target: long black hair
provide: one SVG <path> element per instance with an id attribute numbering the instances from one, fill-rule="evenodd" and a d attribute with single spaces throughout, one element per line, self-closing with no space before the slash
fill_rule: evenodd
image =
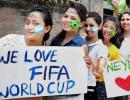
<path id="1" fill-rule="evenodd" d="M 118 49 L 120 46 L 119 36 L 120 30 L 120 25 L 118 19 L 112 16 L 108 16 L 110 17 L 105 18 L 103 22 L 103 26 L 107 21 L 111 21 L 115 23 L 116 27 L 116 35 L 111 38 L 110 41 L 110 42 L 116 46 Z M 102 31 L 101 33 L 100 31 L 99 38 L 103 40 L 104 39 Z"/>
<path id="2" fill-rule="evenodd" d="M 87 10 L 88 9 L 84 8 L 86 7 L 81 4 L 76 2 L 70 2 L 69 5 L 65 11 L 65 12 L 70 8 L 74 8 L 77 12 L 82 22 L 86 20 Z M 63 30 L 52 40 L 51 45 L 54 46 L 60 46 L 65 37 L 66 32 L 67 31 Z"/>
<path id="3" fill-rule="evenodd" d="M 29 13 L 37 11 L 41 13 L 43 18 L 44 23 L 45 21 L 45 26 L 46 26 L 50 25 L 52 29 L 52 27 L 53 23 L 51 15 L 47 7 L 45 6 L 37 6 L 33 8 L 28 12 L 27 12 L 26 16 L 27 15 L 28 17 Z M 49 39 L 51 28 L 50 31 L 46 33 L 45 34 L 42 41 L 42 43 L 43 45 L 45 40 L 46 41 Z"/>

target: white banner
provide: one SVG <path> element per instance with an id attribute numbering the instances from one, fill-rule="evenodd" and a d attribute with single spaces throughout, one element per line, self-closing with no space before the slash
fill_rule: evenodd
<path id="1" fill-rule="evenodd" d="M 121 59 L 121 60 L 110 62 L 109 61 L 105 69 L 104 74 L 105 84 L 107 93 L 107 97 L 114 97 L 118 96 L 129 95 L 130 93 L 130 59 Z"/>
<path id="2" fill-rule="evenodd" d="M 75 94 L 84 93 L 88 90 L 86 90 L 87 84 L 87 71 L 88 71 L 85 64 L 83 56 L 84 56 L 83 48 L 79 47 L 47 47 L 41 46 L 43 47 L 32 47 L 16 48 L 12 48 L 12 49 L 0 47 L 0 69 L 1 67 L 0 74 L 0 98 L 6 99 L 9 98 L 15 98 L 30 97 L 41 96 L 58 95 Z"/>

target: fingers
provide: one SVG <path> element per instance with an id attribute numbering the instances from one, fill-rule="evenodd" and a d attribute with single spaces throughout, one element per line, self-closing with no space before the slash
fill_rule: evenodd
<path id="1" fill-rule="evenodd" d="M 118 0 L 113 0 L 114 7 L 117 7 L 118 5 Z"/>
<path id="2" fill-rule="evenodd" d="M 92 61 L 90 57 L 85 56 L 84 59 L 86 64 L 91 65 L 92 63 Z"/>
<path id="3" fill-rule="evenodd" d="M 102 75 L 102 74 L 97 72 L 93 72 L 94 75 L 97 79 L 101 77 Z"/>
<path id="4" fill-rule="evenodd" d="M 119 1 L 118 0 L 114 0 L 113 2 L 114 4 L 118 4 Z"/>

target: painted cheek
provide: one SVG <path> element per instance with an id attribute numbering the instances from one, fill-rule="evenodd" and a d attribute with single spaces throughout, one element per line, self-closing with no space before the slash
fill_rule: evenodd
<path id="1" fill-rule="evenodd" d="M 78 30 L 78 29 L 80 26 L 80 21 L 76 20 L 70 20 L 69 25 L 70 23 L 70 28 L 73 30 Z"/>
<path id="2" fill-rule="evenodd" d="M 129 19 L 128 24 L 130 27 L 130 21 Z"/>
<path id="3" fill-rule="evenodd" d="M 111 29 L 109 32 L 110 36 L 112 36 L 112 37 L 116 35 L 116 29 Z"/>
<path id="4" fill-rule="evenodd" d="M 36 25 L 38 26 L 34 26 L 34 31 L 36 35 L 43 34 L 44 32 L 44 28 L 43 27 L 45 26 L 41 25 Z"/>
<path id="5" fill-rule="evenodd" d="M 98 32 L 98 27 L 97 26 L 93 26 L 92 29 L 93 34 L 94 33 Z"/>

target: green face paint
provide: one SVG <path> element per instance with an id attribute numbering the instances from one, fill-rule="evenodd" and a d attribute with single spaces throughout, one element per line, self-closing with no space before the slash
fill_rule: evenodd
<path id="1" fill-rule="evenodd" d="M 116 34 L 116 29 L 112 29 L 111 28 L 110 33 L 111 36 L 115 36 Z"/>
<path id="2" fill-rule="evenodd" d="M 77 30 L 78 29 L 80 25 L 80 21 L 76 20 L 71 20 L 70 22 L 70 26 L 72 30 Z"/>

